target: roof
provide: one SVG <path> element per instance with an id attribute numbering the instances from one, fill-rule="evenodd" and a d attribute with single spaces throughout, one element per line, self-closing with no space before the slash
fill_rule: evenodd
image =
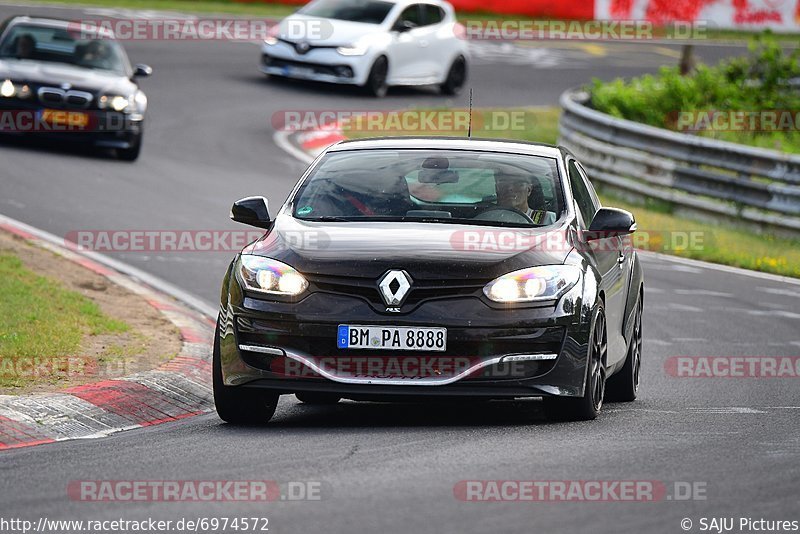
<path id="1" fill-rule="evenodd" d="M 492 139 L 469 139 L 465 137 L 388 137 L 343 141 L 332 146 L 327 150 L 334 151 L 380 149 L 413 149 L 454 150 L 470 150 L 513 153 L 549 157 L 561 157 L 562 149 L 557 146 L 539 143 Z"/>
<path id="2" fill-rule="evenodd" d="M 28 24 L 51 28 L 56 28 L 76 32 L 95 33 L 106 38 L 113 38 L 114 36 L 109 28 L 97 25 L 93 22 L 40 17 L 33 17 L 24 15 L 14 16 L 10 18 L 9 26 L 19 24 Z"/>

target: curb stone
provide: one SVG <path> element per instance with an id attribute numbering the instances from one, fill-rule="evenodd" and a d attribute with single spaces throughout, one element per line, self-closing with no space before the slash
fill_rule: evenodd
<path id="1" fill-rule="evenodd" d="M 84 253 L 56 237 L 0 214 L 0 228 L 24 239 L 31 244 L 51 251 L 106 278 L 143 298 L 171 322 L 180 331 L 182 346 L 176 357 L 154 369 L 123 377 L 67 388 L 60 392 L 18 396 L 0 395 L 0 450 L 10 449 L 74 439 L 103 437 L 116 432 L 173 421 L 213 411 L 213 397 L 211 382 L 211 347 L 214 323 L 210 307 L 199 311 L 197 302 L 184 302 L 181 292 L 172 297 L 168 283 L 147 284 L 130 269 L 118 269 L 119 262 L 95 253 Z"/>

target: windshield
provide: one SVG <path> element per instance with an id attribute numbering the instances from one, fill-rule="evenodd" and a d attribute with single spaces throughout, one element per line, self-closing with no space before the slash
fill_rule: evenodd
<path id="1" fill-rule="evenodd" d="M 336 220 L 347 221 L 392 220 L 420 222 L 474 224 L 492 226 L 545 226 L 554 223 L 562 213 L 564 203 L 556 159 L 546 157 L 474 151 L 416 150 L 355 150 L 328 153 L 305 180 L 293 199 L 293 216 L 303 220 Z"/>
<path id="2" fill-rule="evenodd" d="M 93 69 L 112 71 L 126 76 L 128 61 L 120 45 L 114 41 L 107 38 L 97 39 L 80 39 L 79 31 L 71 32 L 66 29 L 32 25 L 21 24 L 10 27 L 0 45 L 0 58 L 8 58 L 65 63 Z"/>
<path id="3" fill-rule="evenodd" d="M 393 3 L 376 0 L 317 0 L 300 9 L 298 13 L 309 16 L 373 24 L 380 24 L 384 21 L 394 5 Z"/>

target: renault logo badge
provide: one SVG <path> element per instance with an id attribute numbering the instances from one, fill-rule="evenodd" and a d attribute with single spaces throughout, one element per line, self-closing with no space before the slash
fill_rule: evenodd
<path id="1" fill-rule="evenodd" d="M 378 287 L 385 304 L 389 307 L 399 307 L 402 303 L 410 290 L 412 281 L 410 277 L 405 271 L 399 270 L 390 270 L 379 280 Z"/>

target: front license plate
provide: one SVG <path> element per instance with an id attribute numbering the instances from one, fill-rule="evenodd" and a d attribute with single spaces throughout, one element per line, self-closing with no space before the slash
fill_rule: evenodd
<path id="1" fill-rule="evenodd" d="M 302 78 L 310 77 L 314 75 L 314 70 L 310 68 L 300 67 L 288 67 L 288 75 L 296 77 L 304 77 Z"/>
<path id="2" fill-rule="evenodd" d="M 349 349 L 444 351 L 446 350 L 447 334 L 446 328 L 408 327 L 375 326 L 363 325 L 339 325 L 338 329 L 337 344 L 338 348 Z"/>
<path id="3" fill-rule="evenodd" d="M 74 128 L 86 128 L 89 124 L 89 115 L 85 113 L 81 112 L 48 109 L 44 109 L 42 112 L 42 120 L 47 123 L 56 126 L 62 126 Z"/>

